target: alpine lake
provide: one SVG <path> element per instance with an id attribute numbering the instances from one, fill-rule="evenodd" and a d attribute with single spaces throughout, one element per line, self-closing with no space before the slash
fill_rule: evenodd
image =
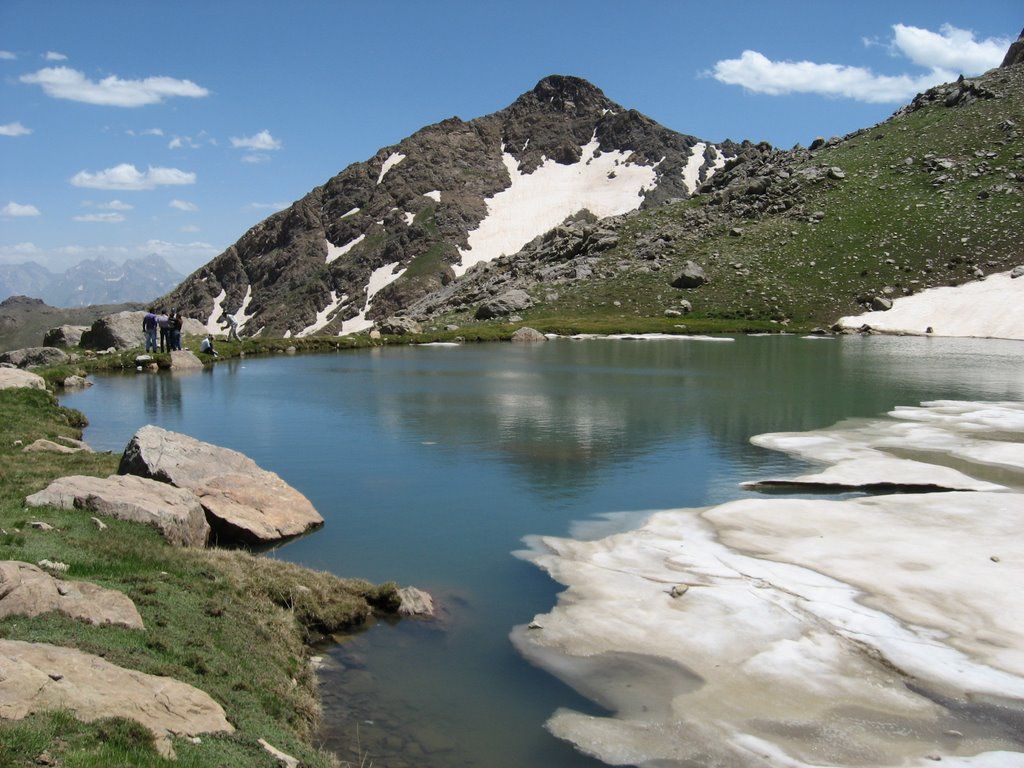
<path id="1" fill-rule="evenodd" d="M 806 470 L 802 462 L 749 444 L 753 434 L 821 428 L 851 417 L 875 417 L 895 407 L 942 399 L 1024 400 L 1024 348 L 1019 342 L 911 337 L 741 337 L 650 341 L 558 339 L 531 345 L 396 346 L 331 354 L 224 361 L 203 372 L 96 376 L 94 387 L 61 398 L 90 418 L 85 437 L 95 449 L 120 452 L 136 428 L 149 423 L 242 451 L 307 495 L 326 520 L 324 528 L 265 554 L 346 576 L 418 586 L 434 595 L 437 619 L 374 623 L 354 634 L 338 637 L 321 647 L 322 744 L 355 765 L 496 768 L 530 765 L 571 768 L 601 765 L 548 734 L 543 724 L 559 707 L 597 713 L 594 704 L 517 655 L 508 632 L 552 608 L 560 588 L 541 571 L 513 556 L 527 534 L 588 537 L 635 525 L 651 510 L 706 506 L 750 495 L 738 483 Z"/>

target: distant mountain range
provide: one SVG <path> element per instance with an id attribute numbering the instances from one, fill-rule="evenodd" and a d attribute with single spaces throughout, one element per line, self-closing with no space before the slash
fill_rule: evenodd
<path id="1" fill-rule="evenodd" d="M 55 307 L 84 307 L 90 305 L 148 301 L 160 296 L 176 286 L 183 277 L 163 258 L 155 253 L 148 256 L 119 263 L 101 258 L 84 260 L 62 273 L 54 273 L 38 263 L 30 261 L 18 264 L 0 265 L 0 301 L 10 296 L 21 295 L 38 298 Z"/>

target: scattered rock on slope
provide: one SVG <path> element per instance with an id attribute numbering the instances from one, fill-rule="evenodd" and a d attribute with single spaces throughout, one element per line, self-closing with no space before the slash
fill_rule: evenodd
<path id="1" fill-rule="evenodd" d="M 519 288 L 505 292 L 481 304 L 474 315 L 478 319 L 489 319 L 509 315 L 515 312 L 525 310 L 533 304 L 529 294 Z"/>
<path id="2" fill-rule="evenodd" d="M 685 289 L 697 288 L 707 283 L 708 279 L 702 267 L 692 261 L 687 261 L 680 272 L 671 283 L 673 287 Z"/>
<path id="3" fill-rule="evenodd" d="M 223 542 L 269 542 L 301 534 L 323 523 L 323 519 L 306 497 L 286 483 L 276 474 L 261 468 L 244 454 L 150 425 L 138 430 L 126 447 L 119 466 L 119 473 L 138 475 L 190 490 L 198 496 L 217 539 Z"/>
<path id="4" fill-rule="evenodd" d="M 129 475 L 112 475 L 106 478 L 76 475 L 59 478 L 44 489 L 26 498 L 26 505 L 30 507 L 48 506 L 65 509 L 85 509 L 99 515 L 146 524 L 157 529 L 168 542 L 175 545 L 201 547 L 206 544 L 211 529 L 197 497 L 191 491 L 146 478 Z"/>
<path id="5" fill-rule="evenodd" d="M 0 641 L 0 719 L 19 720 L 35 713 L 56 710 L 66 710 L 83 723 L 116 716 L 138 722 L 154 734 L 158 751 L 166 757 L 174 757 L 171 736 L 193 736 L 209 733 L 230 733 L 234 731 L 221 706 L 202 690 L 171 678 L 150 675 L 117 666 L 97 656 L 69 648 L 4 639 Z"/>
<path id="6" fill-rule="evenodd" d="M 414 335 L 422 332 L 422 328 L 420 324 L 411 318 L 405 317 L 392 316 L 383 321 L 379 326 L 380 333 L 391 335 Z"/>
<path id="7" fill-rule="evenodd" d="M 117 590 L 107 589 L 88 582 L 59 580 L 35 565 L 18 561 L 0 561 L 0 619 L 12 616 L 36 616 L 55 611 L 70 617 L 95 625 L 107 624 L 136 629 L 143 629 L 143 621 L 131 599 Z"/>

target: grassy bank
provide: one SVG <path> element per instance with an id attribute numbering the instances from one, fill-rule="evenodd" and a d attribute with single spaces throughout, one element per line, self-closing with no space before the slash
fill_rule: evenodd
<path id="1" fill-rule="evenodd" d="M 34 618 L 14 617 L 0 620 L 0 637 L 68 646 L 105 657 L 110 662 L 150 674 L 170 676 L 200 688 L 219 702 L 238 731 L 228 736 L 202 736 L 199 744 L 176 738 L 177 763 L 168 762 L 155 754 L 147 731 L 128 721 L 77 722 L 66 713 L 39 714 L 21 721 L 0 721 L 0 765 L 38 766 L 41 754 L 68 768 L 107 768 L 111 766 L 273 766 L 277 764 L 256 742 L 260 737 L 311 766 L 336 766 L 333 757 L 312 747 L 309 741 L 318 717 L 315 679 L 308 666 L 305 642 L 324 633 L 363 622 L 374 610 L 391 611 L 395 609 L 395 587 L 343 579 L 239 551 L 178 549 L 165 544 L 155 531 L 143 525 L 107 519 L 108 529 L 100 531 L 86 512 L 23 508 L 23 498 L 59 476 L 70 474 L 106 475 L 115 471 L 119 457 L 109 453 L 83 454 L 23 453 L 17 441 L 26 444 L 38 438 L 80 437 L 84 416 L 60 406 L 48 391 L 16 389 L 0 391 L 0 559 L 36 562 L 44 558 L 69 564 L 68 578 L 85 580 L 125 592 L 136 604 L 145 622 L 145 631 L 91 626 L 54 614 Z M 50 532 L 27 528 L 26 521 L 39 519 L 55 527 Z"/>

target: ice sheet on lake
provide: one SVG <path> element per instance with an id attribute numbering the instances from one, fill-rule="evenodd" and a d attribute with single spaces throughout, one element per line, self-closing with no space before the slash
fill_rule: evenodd
<path id="1" fill-rule="evenodd" d="M 552 612 L 535 618 L 535 629 L 516 628 L 512 640 L 529 657 L 614 713 L 606 717 L 559 709 L 547 723 L 552 732 L 608 763 L 659 766 L 925 766 L 940 756 L 945 766 L 1024 766 L 1024 600 L 1024 476 L 1002 488 L 974 474 L 995 466 L 1012 469 L 1023 440 L 1024 403 L 938 402 L 897 409 L 887 418 L 849 422 L 818 432 L 765 435 L 754 442 L 829 466 L 820 475 L 859 480 L 910 476 L 986 490 L 882 495 L 840 500 L 750 498 L 702 510 L 673 510 L 653 513 L 639 529 L 588 541 L 547 537 L 531 538 L 526 556 L 567 587 Z"/>

